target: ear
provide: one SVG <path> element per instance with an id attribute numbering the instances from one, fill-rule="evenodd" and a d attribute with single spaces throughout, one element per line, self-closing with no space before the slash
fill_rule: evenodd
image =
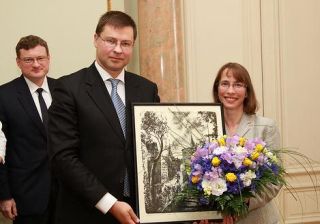
<path id="1" fill-rule="evenodd" d="M 97 33 L 95 33 L 94 36 L 94 45 L 97 49 L 97 42 L 99 37 Z"/>
<path id="2" fill-rule="evenodd" d="M 16 58 L 16 62 L 17 66 L 21 69 L 21 60 L 18 58 Z"/>

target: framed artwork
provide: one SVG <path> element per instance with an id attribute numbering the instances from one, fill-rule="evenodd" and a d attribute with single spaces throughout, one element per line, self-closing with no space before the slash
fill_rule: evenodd
<path id="1" fill-rule="evenodd" d="M 212 208 L 208 208 L 201 206 L 195 198 L 185 199 L 181 200 L 181 196 L 188 183 L 188 164 L 190 164 L 190 160 L 197 147 L 202 145 L 209 140 L 223 135 L 225 132 L 222 107 L 221 104 L 203 103 L 204 104 L 156 103 L 148 104 L 137 103 L 132 105 L 133 112 L 134 132 L 135 154 L 136 182 L 137 190 L 137 211 L 141 223 L 163 223 L 210 219 L 221 219 L 221 216 Z"/>

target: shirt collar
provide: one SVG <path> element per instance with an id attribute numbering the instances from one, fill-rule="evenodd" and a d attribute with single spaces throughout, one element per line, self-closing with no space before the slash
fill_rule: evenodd
<path id="1" fill-rule="evenodd" d="M 49 91 L 50 93 L 48 84 L 47 80 L 47 77 L 45 76 L 44 80 L 41 87 L 38 86 L 26 77 L 24 76 L 23 76 L 26 82 L 31 93 L 34 93 L 38 88 L 42 88 L 45 92 L 49 93 Z"/>
<path id="2" fill-rule="evenodd" d="M 101 77 L 104 82 L 108 80 L 109 79 L 114 79 L 111 75 L 100 66 L 97 62 L 98 61 L 95 61 L 95 65 Z M 124 83 L 124 77 L 125 71 L 123 68 L 122 70 L 118 76 L 115 78 L 117 79 Z"/>

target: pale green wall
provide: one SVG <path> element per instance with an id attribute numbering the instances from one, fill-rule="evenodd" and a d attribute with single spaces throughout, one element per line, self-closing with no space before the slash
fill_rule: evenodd
<path id="1" fill-rule="evenodd" d="M 51 54 L 51 65 L 49 75 L 53 77 L 58 77 L 75 71 L 92 63 L 95 56 L 95 49 L 93 43 L 93 37 L 96 24 L 100 15 L 106 11 L 106 0 L 92 0 L 88 1 L 68 0 L 30 0 L 26 1 L 8 0 L 0 0 L 0 25 L 1 29 L 0 42 L 0 85 L 20 75 L 20 72 L 16 65 L 15 58 L 15 47 L 20 37 L 31 34 L 38 35 L 45 39 L 48 43 Z M 122 2 L 118 0 L 116 2 Z"/>

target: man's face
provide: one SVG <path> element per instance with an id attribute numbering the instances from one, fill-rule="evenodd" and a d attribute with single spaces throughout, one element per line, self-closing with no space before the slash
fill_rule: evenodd
<path id="1" fill-rule="evenodd" d="M 114 26 L 106 25 L 100 35 L 95 34 L 94 38 L 94 42 L 96 49 L 96 60 L 99 64 L 101 66 L 111 75 L 116 78 L 122 70 L 129 62 L 132 55 L 134 40 L 133 30 L 132 27 L 115 28 Z"/>
<path id="2" fill-rule="evenodd" d="M 22 49 L 20 49 L 20 57 L 16 59 L 17 64 L 19 68 L 20 68 L 23 75 L 31 81 L 40 86 L 42 85 L 44 78 L 47 74 L 49 70 L 50 58 L 49 54 L 47 56 L 46 48 L 42 46 L 39 45 L 34 48 L 28 50 Z"/>

